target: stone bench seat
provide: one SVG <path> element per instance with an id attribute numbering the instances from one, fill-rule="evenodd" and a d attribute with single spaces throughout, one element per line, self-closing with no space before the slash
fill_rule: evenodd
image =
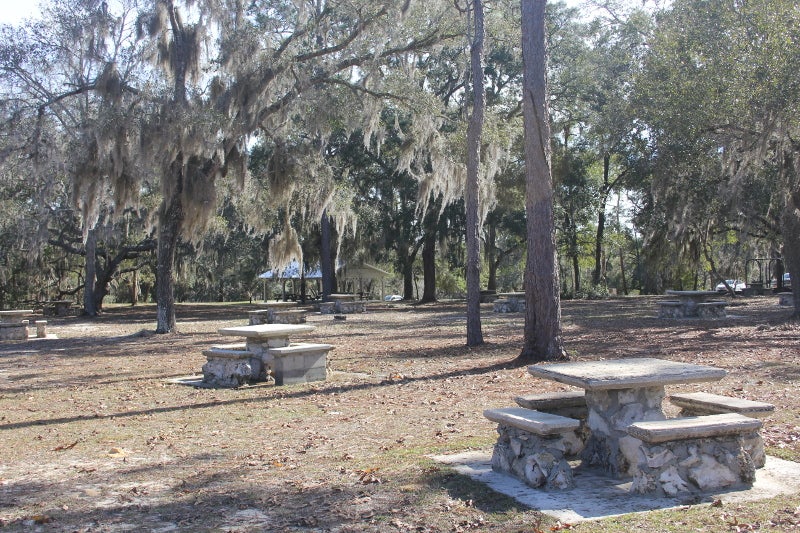
<path id="1" fill-rule="evenodd" d="M 516 477 L 533 488 L 544 487 L 550 489 L 566 489 L 574 486 L 573 473 L 565 456 L 577 456 L 584 443 L 578 435 L 581 425 L 579 420 L 544 412 L 518 407 L 501 408 L 484 410 L 484 417 L 498 423 L 497 431 L 499 436 L 493 450 L 492 461 L 493 469 Z"/>
<path id="2" fill-rule="evenodd" d="M 22 320 L 17 322 L 0 322 L 0 340 L 27 340 L 29 335 L 28 326 L 28 320 Z"/>
<path id="3" fill-rule="evenodd" d="M 275 310 L 272 317 L 274 323 L 295 324 L 305 323 L 307 318 L 307 311 L 302 309 L 292 309 L 290 310 Z"/>
<path id="4" fill-rule="evenodd" d="M 659 309 L 659 318 L 683 318 L 685 314 L 683 302 L 668 300 L 658 301 Z"/>
<path id="5" fill-rule="evenodd" d="M 722 318 L 726 316 L 725 307 L 729 304 L 724 301 L 710 301 L 696 304 L 698 317 L 703 318 Z"/>
<path id="6" fill-rule="evenodd" d="M 489 409 L 484 411 L 484 416 L 488 419 L 498 423 L 513 426 L 537 435 L 545 436 L 556 435 L 580 428 L 580 421 L 553 414 L 519 407 L 507 407 L 509 408 Z"/>
<path id="7" fill-rule="evenodd" d="M 209 349 L 202 352 L 206 357 L 213 357 L 234 359 L 239 358 L 249 358 L 254 354 L 246 349 L 246 344 L 242 343 L 237 343 L 235 344 L 230 344 L 213 346 Z"/>
<path id="8" fill-rule="evenodd" d="M 271 318 L 273 311 L 269 309 L 261 309 L 259 310 L 252 310 L 248 312 L 249 324 L 254 325 L 267 324 Z"/>
<path id="9" fill-rule="evenodd" d="M 264 358 L 265 365 L 269 367 L 276 385 L 285 385 L 325 380 L 327 373 L 327 353 L 335 347 L 329 344 L 315 343 L 293 343 L 288 346 L 269 349 Z"/>
<path id="10" fill-rule="evenodd" d="M 515 397 L 515 401 L 520 407 L 572 418 L 585 419 L 588 415 L 588 410 L 585 398 L 585 391 L 581 390 L 579 391 L 569 391 L 550 393 L 533 394 Z"/>
<path id="11" fill-rule="evenodd" d="M 680 418 L 655 421 L 636 422 L 627 427 L 627 431 L 630 435 L 647 443 L 661 443 L 670 441 L 686 439 L 709 438 L 741 434 L 747 432 L 757 431 L 762 425 L 761 421 L 734 413 Z"/>
<path id="12" fill-rule="evenodd" d="M 338 308 L 338 312 L 346 314 L 353 313 L 362 313 L 366 312 L 366 302 L 362 301 L 337 301 L 334 309 Z"/>
<path id="13" fill-rule="evenodd" d="M 734 413 L 701 416 L 632 423 L 626 430 L 630 436 L 641 441 L 639 459 L 631 488 L 633 492 L 662 494 L 674 496 L 680 493 L 704 492 L 737 486 L 751 485 L 755 478 L 755 469 L 764 464 L 763 442 L 758 432 L 762 425 L 762 421 Z"/>
<path id="14" fill-rule="evenodd" d="M 524 298 L 500 298 L 493 301 L 493 311 L 496 313 L 511 313 L 524 312 L 526 309 L 526 302 Z"/>
<path id="15" fill-rule="evenodd" d="M 669 399 L 672 404 L 682 408 L 681 416 L 692 416 L 728 413 L 736 413 L 752 417 L 761 417 L 766 416 L 774 412 L 775 406 L 768 403 L 702 392 L 678 393 L 670 395 Z"/>

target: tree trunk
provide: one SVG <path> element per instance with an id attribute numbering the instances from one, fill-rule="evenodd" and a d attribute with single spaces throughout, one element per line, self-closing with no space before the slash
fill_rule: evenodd
<path id="1" fill-rule="evenodd" d="M 623 247 L 619 247 L 619 259 L 621 278 L 622 290 L 622 294 L 627 296 L 629 292 L 625 270 L 626 267 L 625 262 L 625 252 Z"/>
<path id="2" fill-rule="evenodd" d="M 177 245 L 184 217 L 181 195 L 178 193 L 173 195 L 172 199 L 168 205 L 162 204 L 159 220 L 156 282 L 157 312 L 156 333 L 170 333 L 175 329 L 176 323 L 174 292 L 174 270 Z M 182 182 L 182 176 L 175 181 Z"/>
<path id="3" fill-rule="evenodd" d="M 472 347 L 484 343 L 481 328 L 480 305 L 480 262 L 479 177 L 481 140 L 485 105 L 485 96 L 483 66 L 484 34 L 484 17 L 482 0 L 473 0 L 474 38 L 471 48 L 471 69 L 473 100 L 473 107 L 467 131 L 467 174 L 465 195 L 466 215 L 466 244 L 467 248 L 466 271 L 467 295 L 467 345 Z"/>
<path id="4" fill-rule="evenodd" d="M 572 265 L 574 284 L 573 284 L 575 296 L 577 297 L 581 290 L 581 282 L 580 269 L 579 256 L 577 252 L 576 248 L 573 248 L 571 256 L 572 261 Z"/>
<path id="5" fill-rule="evenodd" d="M 800 190 L 794 190 L 787 199 L 787 204 L 782 215 L 782 231 L 784 242 L 784 253 L 785 265 L 790 274 L 792 289 L 792 297 L 794 308 L 791 318 L 794 320 L 800 320 Z"/>
<path id="6" fill-rule="evenodd" d="M 132 272 L 131 281 L 131 305 L 135 307 L 138 303 L 139 293 L 139 282 L 138 269 Z"/>
<path id="7" fill-rule="evenodd" d="M 487 290 L 492 291 L 496 291 L 497 285 L 497 273 L 499 262 L 497 259 L 497 251 L 496 249 L 497 233 L 495 224 L 489 223 L 487 226 L 487 236 L 485 246 L 485 250 L 486 262 L 488 266 L 487 286 Z"/>
<path id="8" fill-rule="evenodd" d="M 572 266 L 573 290 L 573 295 L 577 296 L 580 292 L 581 288 L 581 282 L 579 258 L 579 251 L 577 229 L 573 223 L 569 212 L 566 212 L 564 220 L 564 232 L 567 243 L 567 254 Z"/>
<path id="9" fill-rule="evenodd" d="M 321 240 L 320 263 L 322 279 L 322 300 L 327 301 L 329 295 L 334 292 L 334 269 L 332 260 L 331 239 L 331 220 L 327 213 L 327 209 L 323 213 L 321 221 Z"/>
<path id="10" fill-rule="evenodd" d="M 422 249 L 423 275 L 423 294 L 421 299 L 421 303 L 432 302 L 436 301 L 436 243 L 437 237 L 435 225 L 433 227 L 429 227 L 426 232 Z"/>
<path id="11" fill-rule="evenodd" d="M 599 207 L 595 246 L 595 264 L 592 281 L 595 286 L 600 284 L 603 277 L 603 243 L 606 217 L 605 206 L 608 198 L 609 192 L 610 155 L 605 152 L 603 160 L 603 183 L 599 200 Z"/>
<path id="12" fill-rule="evenodd" d="M 96 281 L 96 261 L 97 235 L 95 229 L 93 228 L 88 231 L 85 247 L 85 277 L 83 301 L 84 310 L 84 314 L 93 317 L 97 316 L 97 311 L 95 295 Z"/>
<path id="13" fill-rule="evenodd" d="M 524 151 L 525 155 L 527 234 L 527 253 L 525 277 L 526 307 L 523 348 L 518 358 L 519 363 L 557 359 L 565 357 L 562 338 L 558 267 L 556 255 L 549 117 L 548 113 L 545 62 L 545 0 L 522 0 L 523 102 L 525 141 Z"/>
<path id="14" fill-rule="evenodd" d="M 414 300 L 414 290 L 413 267 L 413 261 L 406 261 L 403 265 L 402 269 L 403 279 L 403 298 L 406 300 Z"/>

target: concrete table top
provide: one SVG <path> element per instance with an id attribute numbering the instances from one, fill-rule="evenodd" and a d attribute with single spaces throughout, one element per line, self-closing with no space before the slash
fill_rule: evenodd
<path id="1" fill-rule="evenodd" d="M 288 335 L 313 331 L 315 327 L 311 325 L 291 324 L 262 324 L 260 325 L 254 325 L 220 328 L 219 333 L 225 335 L 242 336 L 247 338 L 260 339 L 264 339 L 288 337 Z"/>
<path id="2" fill-rule="evenodd" d="M 27 309 L 22 310 L 0 310 L 0 321 L 9 320 L 13 321 L 20 320 L 25 316 L 33 314 L 33 310 Z"/>
<path id="3" fill-rule="evenodd" d="M 651 358 L 633 358 L 629 359 L 576 362 L 529 366 L 528 371 L 534 376 L 591 390 L 625 389 L 651 387 L 662 387 L 667 385 L 721 380 L 726 374 L 725 369 Z"/>

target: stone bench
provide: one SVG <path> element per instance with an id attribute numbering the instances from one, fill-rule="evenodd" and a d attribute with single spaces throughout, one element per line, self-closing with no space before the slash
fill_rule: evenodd
<path id="1" fill-rule="evenodd" d="M 658 302 L 659 308 L 659 318 L 684 318 L 684 304 L 679 301 L 666 300 Z"/>
<path id="2" fill-rule="evenodd" d="M 484 417 L 498 423 L 498 439 L 493 449 L 492 462 L 493 470 L 510 474 L 533 488 L 564 489 L 575 487 L 572 470 L 565 456 L 577 456 L 584 443 L 579 436 L 580 424 L 578 420 L 543 412 L 517 407 L 484 410 Z"/>
<path id="3" fill-rule="evenodd" d="M 333 314 L 336 312 L 335 309 L 335 303 L 337 302 L 321 302 L 319 305 L 320 312 L 323 314 Z"/>
<path id="4" fill-rule="evenodd" d="M 28 328 L 29 320 L 23 320 L 16 322 L 0 322 L 0 341 L 9 340 L 27 340 L 29 335 Z"/>
<path id="5" fill-rule="evenodd" d="M 203 351 L 208 361 L 202 367 L 204 383 L 217 387 L 237 387 L 263 378 L 264 368 L 260 357 L 256 354 L 247 350 L 244 343 L 215 346 Z"/>
<path id="6" fill-rule="evenodd" d="M 524 299 L 511 299 L 502 298 L 494 300 L 493 304 L 493 311 L 496 313 L 509 313 L 524 312 L 526 309 L 526 303 Z"/>
<path id="7" fill-rule="evenodd" d="M 794 304 L 793 300 L 793 296 L 791 292 L 784 292 L 778 294 L 779 298 L 779 306 L 793 306 Z"/>
<path id="8" fill-rule="evenodd" d="M 699 318 L 722 318 L 726 317 L 726 312 L 725 308 L 728 304 L 724 301 L 710 301 L 696 304 L 697 312 Z"/>
<path id="9" fill-rule="evenodd" d="M 588 410 L 585 398 L 585 391 L 570 391 L 550 393 L 535 394 L 515 397 L 515 401 L 520 407 L 577 419 L 585 420 L 588 415 Z"/>
<path id="10" fill-rule="evenodd" d="M 258 325 L 270 323 L 269 322 L 272 311 L 268 309 L 261 309 L 259 310 L 248 311 L 248 323 L 251 325 Z"/>
<path id="11" fill-rule="evenodd" d="M 681 416 L 696 416 L 727 413 L 736 413 L 747 416 L 761 418 L 774 412 L 775 406 L 768 403 L 701 392 L 694 393 L 677 393 L 670 395 L 669 399 L 672 404 L 682 408 Z"/>
<path id="12" fill-rule="evenodd" d="M 362 313 L 366 312 L 366 301 L 336 301 L 334 308 L 339 313 L 345 314 Z"/>
<path id="13" fill-rule="evenodd" d="M 629 425 L 627 431 L 630 436 L 641 441 L 639 458 L 631 488 L 632 492 L 674 496 L 680 493 L 706 492 L 730 487 L 751 485 L 755 478 L 756 464 L 763 461 L 763 447 L 758 431 L 762 425 L 761 421 L 735 413 L 729 413 L 695 417 L 639 422 Z"/>
<path id="14" fill-rule="evenodd" d="M 276 385 L 285 385 L 325 380 L 327 373 L 327 353 L 335 347 L 328 344 L 300 343 L 294 343 L 289 346 L 269 349 L 265 355 L 264 362 L 274 379 Z"/>
<path id="15" fill-rule="evenodd" d="M 290 310 L 274 310 L 273 323 L 282 324 L 301 324 L 306 322 L 307 316 L 307 311 L 300 309 L 294 309 Z"/>

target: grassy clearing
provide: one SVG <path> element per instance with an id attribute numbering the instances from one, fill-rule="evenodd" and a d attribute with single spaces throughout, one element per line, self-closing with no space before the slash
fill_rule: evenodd
<path id="1" fill-rule="evenodd" d="M 398 307 L 339 320 L 312 314 L 308 321 L 318 329 L 296 340 L 324 340 L 336 346 L 329 359 L 334 373 L 327 382 L 286 387 L 260 386 L 229 390 L 195 389 L 166 380 L 200 372 L 205 347 L 231 341 L 217 334 L 218 328 L 243 324 L 253 304 L 179 305 L 179 333 L 161 336 L 150 333 L 155 326 L 153 307 L 111 306 L 99 320 L 53 319 L 47 326 L 60 338 L 0 345 L 0 525 L 3 531 L 471 531 L 555 531 L 568 528 L 431 460 L 430 455 L 490 449 L 496 436 L 494 425 L 483 418 L 483 409 L 510 405 L 514 395 L 559 389 L 559 385 L 533 379 L 524 369 L 510 366 L 521 345 L 522 316 L 496 316 L 484 308 L 486 347 L 465 348 L 462 303 Z M 770 401 L 779 408 L 764 424 L 769 454 L 800 462 L 800 401 L 797 396 L 800 329 L 783 321 L 787 313 L 764 299 L 744 299 L 732 319 L 720 321 L 656 320 L 654 300 L 639 296 L 605 301 L 564 303 L 564 327 L 568 350 L 574 358 L 659 357 L 724 367 L 730 375 L 721 381 L 686 388 Z M 797 528 L 799 499 L 793 496 L 728 507 L 698 506 L 569 526 L 576 531 L 739 531 L 756 528 L 779 531 Z"/>

